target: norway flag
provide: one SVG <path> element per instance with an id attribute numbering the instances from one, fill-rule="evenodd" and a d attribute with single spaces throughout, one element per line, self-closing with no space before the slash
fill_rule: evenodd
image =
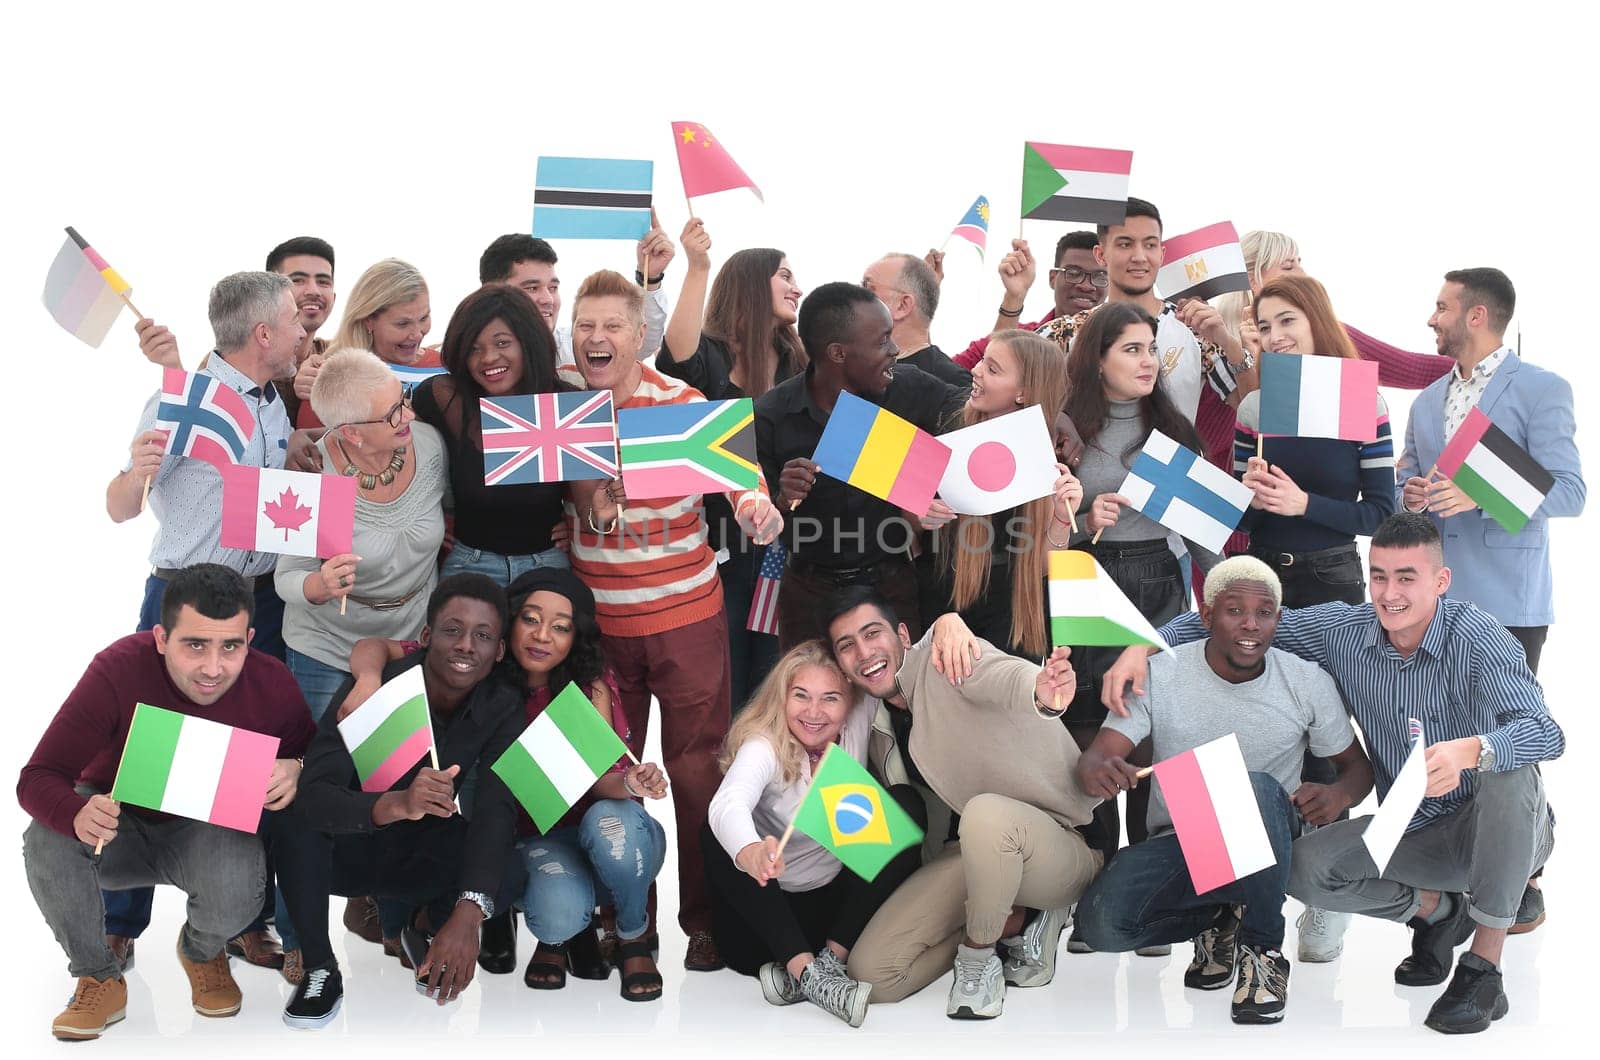
<path id="1" fill-rule="evenodd" d="M 167 368 L 164 372 L 162 390 L 153 428 L 166 432 L 166 452 L 208 461 L 219 469 L 240 462 L 255 428 L 255 421 L 250 409 L 242 397 L 219 380 L 207 375 L 186 373 L 180 369 Z"/>

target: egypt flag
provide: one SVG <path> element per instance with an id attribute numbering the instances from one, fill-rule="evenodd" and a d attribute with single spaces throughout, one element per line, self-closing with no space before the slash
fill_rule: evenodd
<path id="1" fill-rule="evenodd" d="M 355 478 L 229 464 L 222 468 L 224 487 L 220 545 L 228 548 L 311 557 L 330 557 L 352 551 L 356 488 Z"/>
<path id="2" fill-rule="evenodd" d="M 830 744 L 817 767 L 793 821 L 793 828 L 811 837 L 857 875 L 870 882 L 899 852 L 922 842 L 924 833 L 864 767 L 836 744 Z"/>
<path id="3" fill-rule="evenodd" d="M 1162 433 L 1153 429 L 1118 492 L 1129 499 L 1133 508 L 1202 547 L 1220 555 L 1229 536 L 1238 525 L 1254 496 L 1251 490 L 1225 472 Z"/>
<path id="4" fill-rule="evenodd" d="M 1125 220 L 1132 158 L 1132 151 L 1025 142 L 1020 213 L 1025 218 L 1087 222 L 1097 224 L 1120 224 Z"/>
<path id="5" fill-rule="evenodd" d="M 928 511 L 951 457 L 951 450 L 943 442 L 906 420 L 846 391 L 840 393 L 812 457 L 819 471 L 918 515 Z"/>
<path id="6" fill-rule="evenodd" d="M 1146 645 L 1172 652 L 1155 629 L 1115 583 L 1090 552 L 1055 550 L 1048 554 L 1048 590 L 1052 646 L 1121 646 Z"/>
<path id="7" fill-rule="evenodd" d="M 1260 360 L 1259 432 L 1268 435 L 1329 438 L 1371 443 L 1377 439 L 1379 364 L 1365 360 L 1293 354 L 1262 353 Z"/>
<path id="8" fill-rule="evenodd" d="M 241 461 L 256 426 L 254 417 L 243 397 L 216 378 L 201 373 L 191 374 L 175 368 L 166 368 L 163 375 L 163 383 L 153 428 L 166 433 L 166 452 L 207 461 L 220 469 Z"/>
<path id="9" fill-rule="evenodd" d="M 635 499 L 684 497 L 699 494 L 758 489 L 762 480 L 757 462 L 752 400 L 747 398 L 621 409 L 616 420 L 621 472 L 626 493 Z"/>
<path id="10" fill-rule="evenodd" d="M 72 227 L 66 227 L 67 237 L 48 271 L 43 298 L 46 307 L 61 326 L 92 347 L 101 346 L 132 288 Z"/>
<path id="11" fill-rule="evenodd" d="M 575 683 L 568 683 L 491 767 L 519 801 L 543 834 L 548 832 L 628 750 L 617 733 Z"/>
<path id="12" fill-rule="evenodd" d="M 142 703 L 136 705 L 110 796 L 117 801 L 251 833 L 256 833 L 280 742 L 279 738 Z"/>
<path id="13" fill-rule="evenodd" d="M 1518 533 L 1536 512 L 1555 484 L 1554 476 L 1537 462 L 1489 419 L 1481 410 L 1474 408 L 1469 413 L 1441 454 L 1437 463 L 1438 472 L 1455 483 L 1487 514 L 1509 533 Z"/>
<path id="14" fill-rule="evenodd" d="M 949 448 L 951 455 L 939 484 L 939 495 L 957 514 L 988 515 L 1052 494 L 1057 474 L 1053 442 L 1039 406 L 1032 406 L 941 435 L 938 441 Z"/>
<path id="15" fill-rule="evenodd" d="M 1230 734 L 1155 764 L 1153 770 L 1185 858 L 1196 896 L 1276 864 L 1236 734 Z"/>
<path id="16" fill-rule="evenodd" d="M 1164 241 L 1164 263 L 1157 275 L 1157 286 L 1164 298 L 1171 301 L 1190 298 L 1204 300 L 1225 292 L 1248 291 L 1250 287 L 1243 252 L 1235 229 L 1231 222 L 1224 221 Z"/>
<path id="17" fill-rule="evenodd" d="M 388 791 L 427 755 L 437 770 L 438 766 L 422 664 L 411 666 L 385 683 L 365 701 L 336 725 L 349 752 L 363 793 L 381 793 Z"/>

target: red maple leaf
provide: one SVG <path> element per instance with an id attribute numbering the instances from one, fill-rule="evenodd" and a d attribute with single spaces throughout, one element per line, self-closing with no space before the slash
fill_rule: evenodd
<path id="1" fill-rule="evenodd" d="M 313 510 L 300 504 L 299 499 L 291 489 L 286 487 L 281 493 L 276 502 L 268 501 L 264 507 L 264 513 L 274 526 L 284 530 L 284 540 L 288 541 L 290 531 L 298 530 L 312 518 Z"/>

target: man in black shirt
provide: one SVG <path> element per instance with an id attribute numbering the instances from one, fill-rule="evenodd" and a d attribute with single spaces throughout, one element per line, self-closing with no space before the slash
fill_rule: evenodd
<path id="1" fill-rule="evenodd" d="M 931 323 L 939 302 L 940 280 L 934 270 L 922 259 L 906 253 L 890 253 L 865 269 L 862 285 L 878 297 L 889 310 L 893 326 L 893 339 L 899 349 L 898 360 L 899 365 L 912 365 L 962 390 L 970 389 L 972 375 L 931 342 L 930 333 Z"/>
<path id="2" fill-rule="evenodd" d="M 765 480 L 775 489 L 775 504 L 787 515 L 783 539 L 791 557 L 778 594 L 780 648 L 825 635 L 821 620 L 825 601 L 845 585 L 872 585 L 885 595 L 916 637 L 924 626 L 911 556 L 917 521 L 930 530 L 954 518 L 947 505 L 937 499 L 927 513 L 909 513 L 829 475 L 810 459 L 842 390 L 874 403 L 933 434 L 952 422 L 965 401 L 965 393 L 909 365 L 897 364 L 890 311 L 870 290 L 850 283 L 828 283 L 808 295 L 799 313 L 799 333 L 811 363 L 805 372 L 776 386 L 754 404 L 758 454 Z"/>

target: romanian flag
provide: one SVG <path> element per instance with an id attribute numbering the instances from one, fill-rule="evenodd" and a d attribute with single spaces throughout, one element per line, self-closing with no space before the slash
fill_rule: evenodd
<path id="1" fill-rule="evenodd" d="M 1163 264 L 1157 275 L 1157 285 L 1165 298 L 1174 301 L 1187 298 L 1206 299 L 1225 292 L 1248 291 L 1250 287 L 1243 252 L 1234 225 L 1226 221 L 1165 240 Z"/>
<path id="2" fill-rule="evenodd" d="M 822 472 L 918 515 L 926 512 L 935 495 L 951 457 L 951 448 L 906 420 L 846 391 L 840 393 L 812 459 Z"/>
<path id="3" fill-rule="evenodd" d="M 568 683 L 491 767 L 525 808 L 542 833 L 549 831 L 627 751 L 626 745 L 575 683 Z"/>
<path id="4" fill-rule="evenodd" d="M 988 227 L 991 215 L 990 204 L 986 196 L 980 195 L 952 231 L 951 237 L 964 239 L 976 246 L 982 258 L 985 252 Z"/>
<path id="5" fill-rule="evenodd" d="M 426 755 L 434 755 L 434 743 L 422 665 L 414 665 L 384 684 L 366 701 L 338 724 L 340 734 L 350 752 L 363 792 L 385 793 Z"/>
<path id="6" fill-rule="evenodd" d="M 1271 866 L 1276 862 L 1236 735 L 1230 734 L 1155 764 L 1154 773 L 1180 843 L 1197 896 Z"/>
<path id="7" fill-rule="evenodd" d="M 736 188 L 749 188 L 759 200 L 765 201 L 760 190 L 733 159 L 719 141 L 713 138 L 705 126 L 697 123 L 679 121 L 671 123 L 686 199 Z"/>
<path id="8" fill-rule="evenodd" d="M 620 410 L 616 422 L 622 476 L 626 493 L 636 498 L 665 498 L 760 488 L 761 476 L 757 462 L 752 399 L 745 399 L 652 406 Z"/>
<path id="9" fill-rule="evenodd" d="M 921 843 L 924 833 L 863 767 L 836 745 L 830 745 L 820 762 L 793 821 L 793 827 L 814 839 L 848 868 L 867 881 L 873 880 L 885 865 L 903 850 Z"/>
<path id="10" fill-rule="evenodd" d="M 1132 155 L 1131 151 L 1026 142 L 1024 151 L 1021 208 L 1023 218 L 1087 222 L 1097 224 L 1120 224 L 1125 220 Z"/>
<path id="11" fill-rule="evenodd" d="M 653 172 L 652 161 L 541 156 L 537 161 L 533 236 L 551 239 L 640 239 L 650 231 Z"/>
<path id="12" fill-rule="evenodd" d="M 1048 554 L 1048 587 L 1052 646 L 1120 646 L 1143 645 L 1158 647 L 1170 654 L 1170 649 L 1156 631 L 1089 552 L 1055 550 Z"/>
<path id="13" fill-rule="evenodd" d="M 257 831 L 280 741 L 276 737 L 141 703 L 136 706 L 111 793 L 113 800 L 252 833 Z"/>
<path id="14" fill-rule="evenodd" d="M 1377 438 L 1379 365 L 1373 361 L 1308 355 L 1263 353 L 1260 358 L 1260 433 L 1270 435 L 1333 438 L 1369 443 Z"/>
<path id="15" fill-rule="evenodd" d="M 98 347 L 104 340 L 124 304 L 122 299 L 131 292 L 131 287 L 72 227 L 66 227 L 67 238 L 50 267 L 43 296 L 44 305 L 61 326 L 92 347 Z"/>
<path id="16" fill-rule="evenodd" d="M 1487 514 L 1508 532 L 1514 534 L 1520 531 L 1535 513 L 1555 484 L 1555 477 L 1493 423 L 1480 409 L 1470 410 L 1436 462 L 1439 473 L 1452 480 Z"/>

